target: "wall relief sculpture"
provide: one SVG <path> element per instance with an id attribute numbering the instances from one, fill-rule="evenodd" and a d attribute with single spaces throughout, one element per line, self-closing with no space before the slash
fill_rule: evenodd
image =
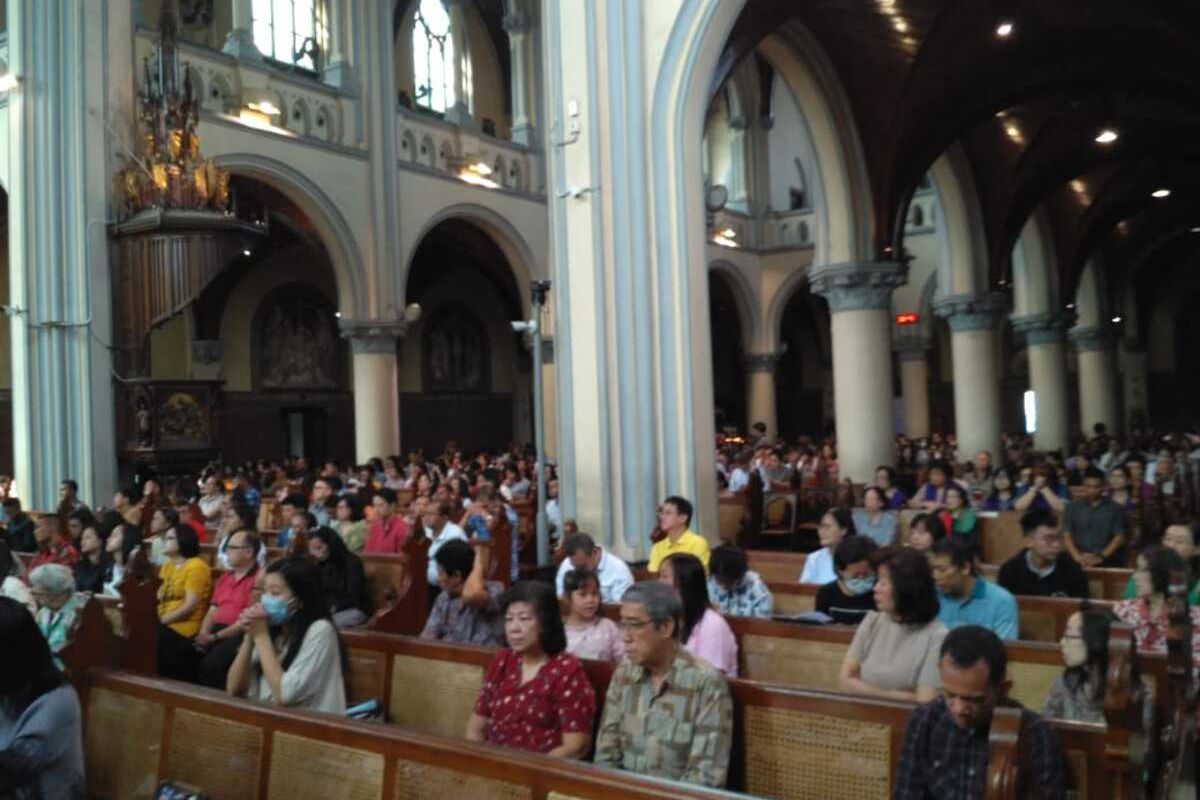
<path id="1" fill-rule="evenodd" d="M 340 345 L 334 317 L 331 311 L 313 298 L 300 293 L 287 292 L 274 295 L 265 300 L 258 316 L 257 376 L 259 388 L 282 390 L 320 389 L 336 389 L 340 387 Z"/>

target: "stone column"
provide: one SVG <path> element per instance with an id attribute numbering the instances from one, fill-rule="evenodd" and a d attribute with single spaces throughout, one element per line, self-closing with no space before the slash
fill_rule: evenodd
<path id="1" fill-rule="evenodd" d="M 747 131 L 750 126 L 746 116 L 735 116 L 729 120 L 731 135 L 730 145 L 732 166 L 729 190 L 730 204 L 738 208 L 743 208 L 752 213 L 749 191 L 749 182 L 747 173 L 750 163 L 750 154 L 747 147 Z"/>
<path id="2" fill-rule="evenodd" d="M 253 27 L 253 0 L 232 0 L 232 10 L 233 26 L 228 34 L 222 51 L 241 60 L 252 61 L 262 61 L 263 57 L 254 42 Z"/>
<path id="3" fill-rule="evenodd" d="M 1035 448 L 1041 451 L 1067 451 L 1070 439 L 1068 395 L 1068 375 L 1064 334 L 1073 321 L 1070 316 L 1044 312 L 1011 319 L 1015 332 L 1024 335 L 1027 345 L 1031 388 L 1035 394 L 1036 428 L 1034 435 Z"/>
<path id="4" fill-rule="evenodd" d="M 948 321 L 951 331 L 951 339 L 956 427 L 960 456 L 966 460 L 981 450 L 989 451 L 995 461 L 1000 455 L 1002 419 L 997 325 L 1006 313 L 1007 301 L 1002 295 L 991 294 L 980 296 L 955 295 L 934 301 L 934 312 Z"/>
<path id="5" fill-rule="evenodd" d="M 111 144 L 88 110 L 107 97 L 106 66 L 119 62 L 118 55 L 105 56 L 107 30 L 104 4 L 57 0 L 8 0 L 8 67 L 21 83 L 7 94 L 8 225 L 9 303 L 16 313 L 4 322 L 11 329 L 13 453 L 18 491 L 26 508 L 54 509 L 59 482 L 68 477 L 78 481 L 82 498 L 92 506 L 110 496 L 116 483 L 116 442 L 110 354 L 96 340 L 112 341 L 111 282 L 105 221 L 111 177 L 106 160 Z M 113 22 L 131 33 L 132 14 Z"/>
<path id="6" fill-rule="evenodd" d="M 472 113 L 472 105 L 469 96 L 467 77 L 471 65 L 466 5 L 468 0 L 445 0 L 450 23 L 450 35 L 454 50 L 454 66 L 452 80 L 454 95 L 454 104 L 446 110 L 444 117 L 445 121 L 467 128 L 474 129 L 477 125 Z"/>
<path id="7" fill-rule="evenodd" d="M 1080 393 L 1081 431 L 1091 437 L 1095 423 L 1103 423 L 1111 435 L 1120 431 L 1114 358 L 1115 338 L 1112 332 L 1104 327 L 1075 328 L 1069 332 L 1069 338 L 1078 360 L 1078 380 Z"/>
<path id="8" fill-rule="evenodd" d="M 345 0 L 328 5 L 328 45 L 323 58 L 322 81 L 347 91 L 354 91 L 357 82 L 357 78 L 349 56 L 352 49 L 350 39 L 352 29 L 347 16 L 350 12 L 351 3 Z"/>
<path id="9" fill-rule="evenodd" d="M 534 54 L 531 16 L 523 5 L 514 4 L 513 9 L 503 17 L 503 26 L 509 37 L 510 49 L 512 113 L 512 142 L 532 147 L 538 144 L 536 121 L 536 105 L 534 95 Z"/>
<path id="10" fill-rule="evenodd" d="M 372 457 L 401 452 L 399 421 L 397 340 L 405 333 L 407 324 L 400 320 L 372 320 L 350 321 L 343 319 L 340 324 L 342 336 L 350 340 L 353 356 L 353 386 L 355 417 L 355 458 L 357 463 L 364 463 Z"/>
<path id="11" fill-rule="evenodd" d="M 747 387 L 747 426 L 763 421 L 767 427 L 766 436 L 773 438 L 778 437 L 778 428 L 775 373 L 780 356 L 778 353 L 753 353 L 744 355 L 743 362 L 746 371 Z"/>
<path id="12" fill-rule="evenodd" d="M 932 344 L 928 339 L 919 337 L 909 337 L 895 339 L 893 346 L 899 357 L 899 363 L 904 412 L 905 435 L 911 438 L 929 437 L 930 433 L 929 356 Z"/>
<path id="13" fill-rule="evenodd" d="M 891 345 L 891 292 L 904 282 L 908 273 L 905 265 L 892 262 L 830 265 L 813 268 L 809 278 L 812 291 L 826 298 L 830 307 L 835 410 L 840 476 L 858 482 L 872 483 L 876 466 L 894 462 L 893 384 Z"/>

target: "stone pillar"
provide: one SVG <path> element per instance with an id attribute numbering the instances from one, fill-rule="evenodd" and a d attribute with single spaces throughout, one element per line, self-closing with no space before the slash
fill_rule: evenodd
<path id="1" fill-rule="evenodd" d="M 444 117 L 446 121 L 461 127 L 474 129 L 477 125 L 472 112 L 472 104 L 469 94 L 467 77 L 471 65 L 468 27 L 466 11 L 467 0 L 445 0 L 450 23 L 450 35 L 454 50 L 454 66 L 452 78 L 454 97 L 454 104 L 446 110 Z"/>
<path id="2" fill-rule="evenodd" d="M 1125 421 L 1127 430 L 1137 427 L 1145 427 L 1149 418 L 1149 398 L 1148 394 L 1149 372 L 1149 357 L 1144 343 L 1139 339 L 1126 339 L 1122 351 L 1122 369 L 1124 393 Z"/>
<path id="3" fill-rule="evenodd" d="M 111 177 L 106 160 L 110 145 L 102 130 L 97 136 L 89 106 L 107 98 L 105 5 L 64 0 L 8 0 L 9 68 L 21 81 L 7 96 L 8 213 L 10 304 L 17 313 L 5 322 L 11 330 L 14 473 L 21 499 L 28 508 L 50 510 L 56 506 L 58 484 L 68 477 L 78 481 L 82 498 L 92 506 L 110 496 L 116 483 L 116 442 L 110 354 L 95 339 L 112 340 L 111 283 L 105 222 Z M 132 24 L 132 14 L 122 18 L 127 32 Z"/>
<path id="4" fill-rule="evenodd" d="M 667 188 L 688 173 L 684 157 L 662 138 L 674 136 L 670 128 L 654 124 L 656 53 L 645 50 L 646 39 L 671 21 L 671 4 L 571 1 L 542 4 L 547 112 L 546 125 L 548 184 L 559 189 L 548 194 L 553 290 L 560 494 L 564 516 L 578 518 L 581 529 L 599 534 L 613 551 L 627 558 L 646 558 L 658 501 L 674 493 L 689 498 L 694 504 L 693 530 L 716 543 L 718 536 L 715 436 L 706 271 L 693 268 L 704 251 L 701 184 L 683 181 L 680 194 L 669 197 Z M 678 214 L 663 210 L 668 203 Z"/>
<path id="5" fill-rule="evenodd" d="M 536 105 L 534 91 L 534 54 L 531 17 L 527 10 L 514 4 L 514 8 L 503 19 L 503 26 L 509 37 L 511 73 L 512 125 L 512 141 L 530 147 L 537 146 Z"/>
<path id="6" fill-rule="evenodd" d="M 1078 379 L 1080 394 L 1080 417 L 1081 431 L 1090 438 L 1095 423 L 1103 423 L 1111 435 L 1120 431 L 1114 358 L 1115 338 L 1111 331 L 1104 327 L 1075 328 L 1069 332 L 1069 339 L 1078 359 Z"/>
<path id="7" fill-rule="evenodd" d="M 893 382 L 891 344 L 891 292 L 906 280 L 907 266 L 892 262 L 826 265 L 813 268 L 809 278 L 812 291 L 826 298 L 830 307 L 835 410 L 840 477 L 871 484 L 877 465 L 894 463 Z"/>
<path id="8" fill-rule="evenodd" d="M 253 27 L 253 0 L 232 0 L 232 12 L 233 26 L 228 34 L 222 51 L 241 60 L 252 61 L 262 61 L 263 57 L 254 42 Z"/>
<path id="9" fill-rule="evenodd" d="M 747 147 L 747 131 L 750 126 L 746 116 L 735 116 L 729 120 L 731 135 L 730 145 L 732 169 L 729 184 L 729 201 L 731 205 L 754 213 L 750 202 L 748 172 L 750 162 L 750 154 Z"/>
<path id="10" fill-rule="evenodd" d="M 350 12 L 350 3 L 342 0 L 328 5 L 328 46 L 323 58 L 322 81 L 344 90 L 353 92 L 356 86 L 357 78 L 350 59 L 351 44 L 349 40 L 352 30 L 347 16 Z"/>
<path id="11" fill-rule="evenodd" d="M 773 438 L 778 437 L 778 428 L 775 371 L 780 357 L 778 353 L 745 354 L 743 360 L 747 382 L 747 426 L 762 422 L 767 426 L 766 436 Z"/>
<path id="12" fill-rule="evenodd" d="M 1066 454 L 1070 441 L 1068 395 L 1068 375 L 1065 344 L 1065 333 L 1072 321 L 1070 316 L 1044 312 L 1011 319 L 1015 332 L 1024 335 L 1027 346 L 1031 388 L 1035 394 L 1036 426 L 1034 441 L 1036 449 L 1046 452 L 1058 450 Z"/>
<path id="13" fill-rule="evenodd" d="M 904 434 L 911 438 L 921 438 L 930 436 L 929 355 L 931 343 L 928 339 L 916 337 L 898 338 L 893 345 L 899 357 L 899 364 L 904 411 Z"/>
<path id="14" fill-rule="evenodd" d="M 1002 419 L 997 325 L 1006 313 L 1007 301 L 1002 295 L 991 294 L 980 296 L 955 295 L 934 301 L 934 312 L 948 321 L 951 331 L 951 338 L 956 426 L 959 454 L 967 460 L 980 450 L 990 451 L 994 461 L 1000 456 Z"/>
<path id="15" fill-rule="evenodd" d="M 340 324 L 342 336 L 350 340 L 353 356 L 353 386 L 355 417 L 355 458 L 357 463 L 364 463 L 372 457 L 401 452 L 399 418 L 397 340 L 405 333 L 406 325 L 403 321 L 374 320 L 348 321 L 343 319 Z"/>

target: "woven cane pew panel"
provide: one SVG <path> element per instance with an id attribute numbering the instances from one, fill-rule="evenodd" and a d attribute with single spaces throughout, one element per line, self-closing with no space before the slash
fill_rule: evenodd
<path id="1" fill-rule="evenodd" d="M 427 732 L 458 738 L 464 736 L 483 678 L 483 667 L 447 661 L 432 662 L 428 659 L 412 656 L 394 655 L 392 665 L 392 681 L 389 705 L 389 721 L 395 724 L 408 726 Z"/>
<path id="2" fill-rule="evenodd" d="M 422 763 L 400 759 L 397 763 L 395 789 L 395 800 L 449 800 L 453 798 L 487 798 L 491 800 L 531 800 L 532 793 L 529 787 L 520 786 L 496 779 L 475 775 Z"/>
<path id="3" fill-rule="evenodd" d="M 751 680 L 788 685 L 812 689 L 838 690 L 839 672 L 848 645 L 830 642 L 802 640 L 752 634 L 747 634 L 741 637 L 741 677 Z"/>
<path id="4" fill-rule="evenodd" d="M 173 717 L 165 780 L 202 788 L 205 794 L 225 800 L 252 800 L 257 797 L 263 745 L 263 731 L 257 727 L 177 708 Z"/>
<path id="5" fill-rule="evenodd" d="M 162 705 L 96 686 L 89 693 L 85 746 L 89 795 L 100 800 L 123 800 L 152 797 L 157 783 L 157 771 L 166 709 Z"/>
<path id="6" fill-rule="evenodd" d="M 382 796 L 383 784 L 384 759 L 381 755 L 277 731 L 273 735 L 268 800 L 296 800 L 300 798 L 322 798 L 326 800 L 377 800 Z"/>

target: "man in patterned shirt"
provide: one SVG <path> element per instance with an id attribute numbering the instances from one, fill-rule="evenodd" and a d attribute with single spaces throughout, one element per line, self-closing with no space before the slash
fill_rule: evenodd
<path id="1" fill-rule="evenodd" d="M 732 699 L 724 678 L 706 663 L 691 655 L 677 642 L 683 603 L 671 587 L 655 581 L 635 585 L 623 595 L 620 616 L 627 659 L 616 668 L 610 683 L 597 739 L 594 764 L 705 786 L 722 787 L 726 780 L 733 733 Z"/>
<path id="2" fill-rule="evenodd" d="M 773 612 L 773 596 L 757 572 L 749 571 L 744 550 L 733 545 L 721 545 L 711 551 L 709 569 L 708 594 L 723 615 L 732 616 L 769 618 Z"/>
<path id="3" fill-rule="evenodd" d="M 909 720 L 894 789 L 894 800 L 972 800 L 985 796 L 988 761 L 988 736 L 993 713 L 997 706 L 1021 708 L 1025 758 L 1020 773 L 1024 787 L 1018 796 L 1040 800 L 1062 800 L 1065 796 L 1063 755 L 1054 732 L 1042 718 L 1006 698 L 1011 684 L 1006 675 L 1007 661 L 1005 646 L 995 634 L 981 626 L 969 625 L 953 629 L 943 641 L 939 669 L 943 685 L 942 697 L 916 708 Z"/>

